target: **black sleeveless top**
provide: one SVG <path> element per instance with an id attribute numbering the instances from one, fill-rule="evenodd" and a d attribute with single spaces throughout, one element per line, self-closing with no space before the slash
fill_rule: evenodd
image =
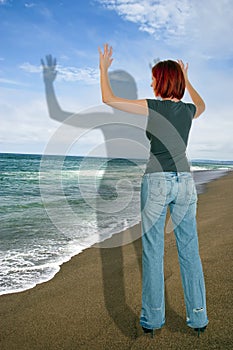
<path id="1" fill-rule="evenodd" d="M 150 142 L 150 154 L 145 173 L 160 172 L 189 172 L 190 168 L 188 160 L 186 156 L 186 150 L 188 139 L 193 117 L 194 117 L 196 110 L 195 104 L 189 103 L 185 103 L 181 101 L 176 102 L 169 100 L 165 100 L 147 99 L 149 111 L 146 134 Z"/>

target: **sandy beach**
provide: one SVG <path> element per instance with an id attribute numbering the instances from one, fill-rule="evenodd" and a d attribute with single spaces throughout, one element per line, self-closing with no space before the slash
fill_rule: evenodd
<path id="1" fill-rule="evenodd" d="M 165 274 L 166 296 L 166 325 L 160 330 L 156 331 L 154 339 L 143 333 L 139 324 L 139 319 L 141 304 L 141 242 L 139 238 L 132 243 L 113 248 L 89 248 L 63 265 L 57 275 L 51 280 L 25 292 L 0 296 L 0 350 L 79 350 L 118 349 L 122 350 L 137 349 L 222 349 L 233 349 L 232 321 L 233 317 L 232 306 L 233 302 L 232 289 L 233 264 L 232 260 L 233 232 L 232 206 L 233 202 L 233 172 L 208 184 L 205 193 L 199 195 L 197 220 L 198 226 L 200 253 L 202 260 L 205 277 L 207 296 L 207 305 L 209 321 L 207 331 L 198 338 L 196 332 L 186 326 L 185 317 L 185 309 L 175 242 L 173 233 L 165 234 Z M 118 234 L 118 238 L 136 234 L 140 229 L 140 224 L 126 232 Z"/>

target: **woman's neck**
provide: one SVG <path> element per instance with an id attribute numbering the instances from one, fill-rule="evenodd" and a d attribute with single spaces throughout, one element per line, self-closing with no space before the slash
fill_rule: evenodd
<path id="1" fill-rule="evenodd" d="M 179 102 L 180 100 L 176 98 L 162 98 L 162 100 L 170 100 L 174 102 Z"/>

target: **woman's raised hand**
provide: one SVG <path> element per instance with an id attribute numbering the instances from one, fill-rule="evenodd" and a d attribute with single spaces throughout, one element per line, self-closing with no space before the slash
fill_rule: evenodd
<path id="1" fill-rule="evenodd" d="M 188 80 L 188 64 L 187 62 L 185 66 L 182 60 L 177 60 L 177 61 L 181 68 L 184 75 L 185 80 L 186 84 Z"/>
<path id="2" fill-rule="evenodd" d="M 43 69 L 43 74 L 44 82 L 47 83 L 52 83 L 56 78 L 57 72 L 56 67 L 57 63 L 56 62 L 56 58 L 53 58 L 52 55 L 47 55 L 45 58 L 45 62 L 42 58 L 41 61 L 41 62 Z"/>
<path id="3" fill-rule="evenodd" d="M 112 47 L 109 47 L 107 43 L 106 45 L 105 43 L 103 53 L 100 47 L 98 48 L 99 54 L 99 63 L 100 69 L 106 70 L 110 67 L 113 60 L 112 55 Z"/>

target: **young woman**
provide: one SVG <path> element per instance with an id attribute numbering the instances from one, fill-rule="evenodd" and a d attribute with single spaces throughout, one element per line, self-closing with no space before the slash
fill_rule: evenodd
<path id="1" fill-rule="evenodd" d="M 163 263 L 164 249 L 164 231 L 167 208 L 169 207 L 177 245 L 181 275 L 186 307 L 187 325 L 199 332 L 204 331 L 208 323 L 204 279 L 198 246 L 198 239 L 196 227 L 196 212 L 197 196 L 194 182 L 190 172 L 189 164 L 185 153 L 193 117 L 198 118 L 205 109 L 205 104 L 203 100 L 191 84 L 188 78 L 188 65 L 184 66 L 181 60 L 177 62 L 170 60 L 158 62 L 152 69 L 152 86 L 155 96 L 160 99 L 151 99 L 129 100 L 114 95 L 108 77 L 108 70 L 112 63 L 112 48 L 105 44 L 103 52 L 99 47 L 101 89 L 103 102 L 117 109 L 134 114 L 140 114 L 148 118 L 146 134 L 150 141 L 150 154 L 145 173 L 142 178 L 141 191 L 142 245 L 143 249 L 142 256 L 142 305 L 140 323 L 145 333 L 154 334 L 154 329 L 159 329 L 165 324 L 164 277 Z M 193 103 L 185 103 L 181 101 L 185 91 L 186 86 Z"/>

